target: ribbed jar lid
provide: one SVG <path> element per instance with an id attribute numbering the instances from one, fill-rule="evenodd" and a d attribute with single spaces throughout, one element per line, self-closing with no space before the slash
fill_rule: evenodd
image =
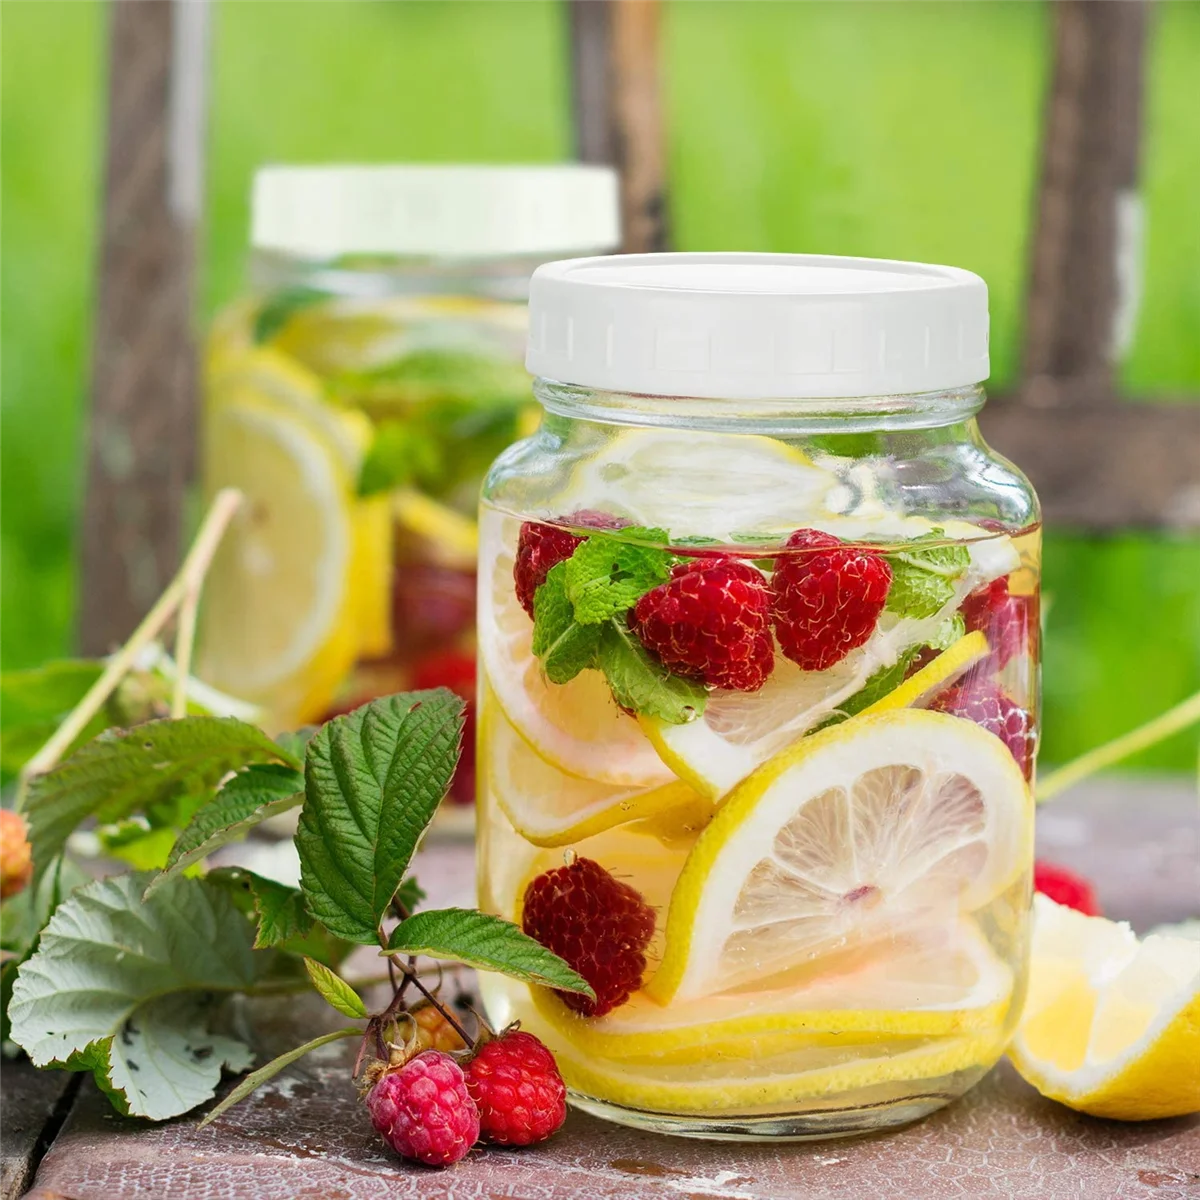
<path id="1" fill-rule="evenodd" d="M 961 268 L 887 260 L 813 255 L 726 253 L 681 253 L 582 258 L 545 264 L 534 272 L 530 287 L 530 332 L 526 367 L 537 376 L 601 390 L 668 396 L 741 399 L 861 397 L 936 391 L 979 383 L 989 375 L 987 287 L 981 277 Z"/>
<path id="2" fill-rule="evenodd" d="M 252 191 L 252 246 L 318 261 L 353 254 L 464 258 L 555 255 L 610 250 L 619 244 L 619 206 L 616 173 L 608 167 L 566 164 L 519 166 L 455 165 L 392 165 L 268 166 L 257 171 Z"/>

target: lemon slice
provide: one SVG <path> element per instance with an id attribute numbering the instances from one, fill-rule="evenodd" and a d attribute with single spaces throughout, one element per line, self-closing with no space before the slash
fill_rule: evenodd
<path id="1" fill-rule="evenodd" d="M 957 912 L 969 912 L 986 903 L 1028 869 L 1031 856 L 1032 801 L 1021 773 L 1003 743 L 970 721 L 921 710 L 903 709 L 850 719 L 803 740 L 762 767 L 734 790 L 692 849 L 672 896 L 663 962 L 646 989 L 658 1003 L 685 1001 L 771 979 L 847 944 L 894 937 Z"/>
<path id="2" fill-rule="evenodd" d="M 990 649 L 985 635 L 980 631 L 974 631 L 965 635 L 890 692 L 862 710 L 863 715 L 913 706 L 942 688 L 948 682 L 985 657 Z"/>
<path id="3" fill-rule="evenodd" d="M 241 489 L 246 499 L 223 541 L 206 582 L 202 609 L 199 672 L 211 685 L 264 706 L 272 722 L 289 726 L 315 720 L 325 712 L 360 651 L 359 623 L 369 611 L 364 590 L 387 585 L 386 572 L 366 568 L 386 553 L 389 531 L 374 509 L 360 507 L 354 496 L 355 453 L 361 454 L 362 431 L 324 411 L 316 379 L 281 356 L 254 352 L 218 374 L 206 414 L 206 483 L 213 491 L 229 485 Z"/>
<path id="4" fill-rule="evenodd" d="M 802 452 L 778 440 L 761 436 L 692 431 L 684 438 L 666 429 L 625 429 L 578 466 L 561 501 L 561 512 L 588 509 L 628 517 L 634 524 L 668 529 L 673 539 L 700 537 L 726 542 L 739 537 L 760 535 L 767 542 L 802 526 L 836 482 L 834 474 L 815 467 Z M 730 480 L 744 480 L 744 486 L 730 489 Z"/>
<path id="5" fill-rule="evenodd" d="M 413 489 L 401 488 L 392 493 L 391 504 L 396 524 L 426 542 L 429 555 L 447 566 L 463 569 L 474 569 L 478 550 L 478 530 L 475 521 L 442 503 Z"/>
<path id="6" fill-rule="evenodd" d="M 1037 894 L 1035 901 L 1029 993 L 1010 1055 L 1019 1073 L 1042 1094 L 1090 1115 L 1127 1120 L 1145 1120 L 1200 1112 L 1200 941 L 1165 935 L 1150 935 L 1140 942 L 1127 924 L 1086 916 Z"/>
<path id="7" fill-rule="evenodd" d="M 712 805 L 678 780 L 646 791 L 623 789 L 568 775 L 535 754 L 498 709 L 492 696 L 485 693 L 480 734 L 492 793 L 517 832 L 528 842 L 544 848 L 570 845 L 614 827 L 642 820 L 655 822 L 651 830 L 663 840 L 699 831 L 711 816 Z"/>
<path id="8" fill-rule="evenodd" d="M 543 988 L 532 990 L 536 1014 L 587 1058 L 693 1063 L 715 1056 L 727 1059 L 757 1058 L 805 1046 L 888 1038 L 947 1037 L 999 1029 L 1009 1009 L 1014 976 L 970 919 L 962 919 L 947 927 L 922 930 L 882 947 L 859 947 L 814 963 L 808 979 L 788 987 L 705 998 L 663 1007 L 639 991 L 617 1010 L 599 1019 L 584 1019 Z"/>
<path id="9" fill-rule="evenodd" d="M 488 681 L 505 716 L 540 759 L 562 771 L 597 783 L 632 789 L 646 789 L 672 782 L 674 777 L 642 733 L 637 722 L 618 708 L 601 673 L 586 669 L 564 686 L 548 683 L 531 648 L 533 624 L 515 596 L 513 576 L 514 552 L 520 522 L 492 511 L 485 516 L 481 536 L 478 626 L 480 652 Z"/>

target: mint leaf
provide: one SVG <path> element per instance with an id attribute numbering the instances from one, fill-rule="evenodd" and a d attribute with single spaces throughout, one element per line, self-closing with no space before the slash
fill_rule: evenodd
<path id="1" fill-rule="evenodd" d="M 277 1057 L 249 1075 L 227 1094 L 224 1099 L 204 1116 L 197 1128 L 203 1128 L 218 1118 L 288 1066 L 313 1050 L 338 1040 L 353 1037 L 361 1037 L 363 1031 L 359 1028 L 352 1027 L 338 1030 L 318 1037 Z"/>
<path id="2" fill-rule="evenodd" d="M 618 705 L 639 714 L 654 716 L 673 724 L 684 724 L 698 717 L 704 710 L 707 700 L 707 692 L 701 683 L 672 674 L 664 665 L 649 654 L 633 632 L 621 620 L 612 620 L 605 626 L 598 657 L 598 665 L 605 675 Z"/>
<path id="3" fill-rule="evenodd" d="M 463 719 L 463 701 L 445 688 L 432 691 L 404 693 L 380 699 L 327 723 L 309 744 L 305 772 L 306 794 L 296 841 L 307 908 L 329 931 L 348 940 L 368 944 L 376 942 L 379 924 L 404 876 L 416 846 L 448 788 L 459 756 Z"/>
<path id="4" fill-rule="evenodd" d="M 96 881 L 76 891 L 58 907 L 44 930 L 36 953 L 21 967 L 13 989 L 10 1011 L 12 1039 L 26 1051 L 36 1066 L 90 1071 L 120 1113 L 159 1120 L 182 1113 L 213 1096 L 223 1065 L 243 1071 L 253 1058 L 244 1043 L 206 1032 L 210 993 L 244 990 L 256 979 L 256 965 L 247 922 L 222 891 L 196 879 L 174 878 L 146 901 L 142 896 L 152 877 L 147 874 L 130 874 Z"/>
<path id="5" fill-rule="evenodd" d="M 647 591 L 668 579 L 674 559 L 670 553 L 652 546 L 636 545 L 624 539 L 634 538 L 649 542 L 666 542 L 667 534 L 665 530 L 628 526 L 620 531 L 620 536 L 607 533 L 594 533 L 578 546 L 565 565 L 565 592 L 573 607 L 576 621 L 583 625 L 599 624 L 632 607 Z"/>
<path id="6" fill-rule="evenodd" d="M 306 910 L 302 893 L 297 889 L 241 868 L 229 867 L 216 869 L 205 874 L 206 881 L 227 891 L 239 909 L 257 918 L 257 930 L 253 945 L 255 949 L 273 948 L 294 949 L 286 943 L 300 942 L 314 931 L 314 921 Z M 155 889 L 151 888 L 147 894 L 152 894 Z M 157 888 L 161 875 L 155 882 Z"/>
<path id="7" fill-rule="evenodd" d="M 329 293 L 309 287 L 297 286 L 280 291 L 269 297 L 259 310 L 255 320 L 253 331 L 254 341 L 260 344 L 269 340 L 279 332 L 295 312 L 330 299 Z"/>
<path id="8" fill-rule="evenodd" d="M 453 908 L 426 911 L 408 918 L 394 929 L 388 943 L 388 951 L 460 962 L 481 969 L 497 972 L 520 981 L 595 996 L 588 983 L 561 959 L 510 922 L 475 910 Z"/>
<path id="9" fill-rule="evenodd" d="M 299 805 L 303 799 L 304 778 L 301 773 L 287 766 L 270 764 L 249 767 L 229 780 L 213 798 L 197 810 L 170 850 L 163 873 L 150 887 L 151 892 L 173 874 L 180 872 L 222 846 L 239 839 L 250 829 L 270 817 Z"/>
<path id="10" fill-rule="evenodd" d="M 360 1019 L 365 1019 L 368 1015 L 364 1002 L 351 986 L 327 966 L 305 956 L 304 966 L 315 989 L 329 1005 L 344 1016 Z"/>
<path id="11" fill-rule="evenodd" d="M 574 609 L 566 593 L 567 562 L 560 562 L 552 568 L 534 595 L 534 610 L 533 653 L 540 659 L 547 678 L 554 684 L 566 684 L 584 669 L 594 665 L 602 631 L 601 627 L 580 625 L 575 618 Z"/>
<path id="12" fill-rule="evenodd" d="M 847 698 L 829 715 L 809 730 L 810 734 L 840 723 L 857 714 L 892 691 L 902 683 L 909 669 L 921 652 L 922 646 L 914 645 L 904 651 L 896 663 L 879 669 L 868 678 L 861 689 Z"/>
<path id="13" fill-rule="evenodd" d="M 965 635 L 966 631 L 964 618 L 961 613 L 957 612 L 942 622 L 927 643 L 928 647 L 940 651 L 944 651 Z"/>
<path id="14" fill-rule="evenodd" d="M 924 546 L 920 544 L 945 538 L 945 531 L 939 528 L 912 541 L 902 550 L 886 555 L 894 576 L 886 600 L 886 609 L 910 618 L 921 619 L 933 616 L 954 598 L 953 581 L 961 577 L 970 565 L 970 551 L 965 545 Z"/>
<path id="15" fill-rule="evenodd" d="M 213 788 L 226 773 L 253 763 L 281 762 L 298 768 L 300 764 L 256 727 L 235 718 L 196 717 L 152 721 L 128 731 L 108 730 L 87 744 L 53 770 L 32 780 L 27 808 L 36 877 L 41 875 L 81 821 L 93 815 L 106 822 L 116 822 L 138 810 L 146 811 L 155 825 L 154 808 L 165 805 L 173 813 L 192 810 L 195 795 Z"/>

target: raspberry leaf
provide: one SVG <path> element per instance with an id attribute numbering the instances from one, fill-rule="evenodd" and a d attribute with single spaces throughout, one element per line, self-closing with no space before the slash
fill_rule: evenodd
<path id="1" fill-rule="evenodd" d="M 673 674 L 649 654 L 637 638 L 620 619 L 606 624 L 599 649 L 598 664 L 605 675 L 617 704 L 636 713 L 657 717 L 671 724 L 685 724 L 703 713 L 708 694 L 702 684 Z"/>
<path id="2" fill-rule="evenodd" d="M 886 603 L 887 610 L 908 617 L 921 619 L 933 616 L 954 598 L 955 590 L 952 583 L 965 573 L 971 562 L 969 549 L 962 545 L 920 545 L 926 542 L 935 542 L 945 538 L 945 531 L 939 528 L 914 540 L 903 550 L 887 555 L 893 576 Z"/>
<path id="3" fill-rule="evenodd" d="M 36 1066 L 89 1071 L 120 1113 L 160 1120 L 183 1113 L 213 1096 L 224 1065 L 237 1072 L 249 1067 L 253 1054 L 241 1041 L 207 1032 L 210 993 L 242 991 L 255 982 L 257 964 L 251 948 L 249 925 L 224 892 L 200 879 L 175 877 L 145 901 L 142 896 L 153 877 L 136 873 L 99 880 L 77 890 L 60 905 L 42 933 L 36 954 L 20 967 L 10 1006 L 13 1040 L 26 1051 Z"/>
<path id="4" fill-rule="evenodd" d="M 446 688 L 384 697 L 327 723 L 308 744 L 305 772 L 305 797 L 296 842 L 301 864 L 301 883 L 307 908 L 333 935 L 368 945 L 377 942 L 379 925 L 405 875 L 415 848 L 449 786 L 460 753 L 464 702 Z"/>
<path id="5" fill-rule="evenodd" d="M 460 962 L 480 969 L 493 971 L 524 982 L 587 995 L 594 998 L 594 993 L 585 980 L 558 956 L 524 933 L 514 923 L 475 910 L 451 908 L 421 912 L 405 920 L 394 929 L 388 942 L 386 953 L 420 954 L 437 959 Z"/>
<path id="6" fill-rule="evenodd" d="M 552 568 L 534 596 L 534 625 L 532 651 L 541 661 L 548 679 L 555 684 L 566 684 L 583 670 L 594 665 L 602 627 L 581 625 L 576 621 L 573 607 L 566 593 L 566 576 L 567 562 L 560 562 Z"/>
<path id="7" fill-rule="evenodd" d="M 275 947 L 288 948 L 286 944 L 308 938 L 314 929 L 314 921 L 305 908 L 302 893 L 297 889 L 241 868 L 229 867 L 209 871 L 204 879 L 227 890 L 237 906 L 257 919 L 257 930 L 253 948 L 262 949 Z"/>
<path id="8" fill-rule="evenodd" d="M 250 1074 L 228 1093 L 224 1099 L 206 1114 L 197 1127 L 204 1128 L 287 1067 L 315 1049 L 341 1039 L 363 1036 L 361 1028 L 349 1027 L 325 1034 L 284 1053 Z"/>
<path id="9" fill-rule="evenodd" d="M 618 536 L 607 533 L 594 533 L 578 546 L 565 565 L 565 591 L 574 611 L 575 620 L 582 625 L 598 625 L 632 607 L 640 597 L 669 577 L 674 558 L 670 553 L 652 546 L 633 544 L 626 539 L 639 539 L 646 542 L 665 542 L 668 536 L 665 530 L 639 527 L 625 527 Z"/>
<path id="10" fill-rule="evenodd" d="M 181 800 L 186 800 L 185 811 L 191 807 L 191 798 L 207 793 L 229 772 L 251 764 L 280 763 L 297 769 L 301 766 L 288 750 L 272 741 L 258 728 L 234 718 L 198 716 L 174 720 L 155 720 L 128 730 L 108 730 L 86 744 L 53 770 L 32 780 L 27 808 L 36 875 L 39 879 L 81 820 L 94 815 L 104 822 L 116 822 L 136 811 L 176 810 Z"/>
<path id="11" fill-rule="evenodd" d="M 403 912 L 411 913 L 426 897 L 426 893 L 413 875 L 403 880 L 397 891 L 395 898 L 396 906 Z M 397 915 L 402 915 L 399 911 Z"/>
<path id="12" fill-rule="evenodd" d="M 344 980 L 327 966 L 306 956 L 303 961 L 306 971 L 316 990 L 328 1004 L 341 1014 L 351 1018 L 366 1019 L 368 1015 L 365 1005 L 358 993 Z"/>
<path id="13" fill-rule="evenodd" d="M 300 772 L 282 765 L 250 766 L 231 778 L 212 799 L 198 810 L 173 845 L 162 874 L 151 884 L 148 894 L 173 875 L 182 871 L 222 846 L 239 839 L 254 826 L 269 818 L 299 805 L 303 799 L 304 778 Z"/>

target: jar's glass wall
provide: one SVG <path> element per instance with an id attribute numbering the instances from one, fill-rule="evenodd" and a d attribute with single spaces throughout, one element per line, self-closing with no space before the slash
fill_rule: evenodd
<path id="1" fill-rule="evenodd" d="M 1002 1054 L 1023 999 L 1032 843 L 1032 781 L 1038 731 L 1039 510 L 1026 480 L 982 442 L 973 418 L 979 390 L 876 401 L 845 421 L 782 404 L 738 417 L 735 404 L 588 393 L 538 381 L 550 411 L 537 432 L 501 455 L 485 486 L 480 535 L 480 902 L 574 960 L 596 988 L 595 1002 L 488 976 L 486 1001 L 493 1023 L 517 1019 L 553 1047 L 577 1103 L 627 1124 L 705 1136 L 814 1136 L 882 1127 L 925 1113 L 967 1090 Z"/>

